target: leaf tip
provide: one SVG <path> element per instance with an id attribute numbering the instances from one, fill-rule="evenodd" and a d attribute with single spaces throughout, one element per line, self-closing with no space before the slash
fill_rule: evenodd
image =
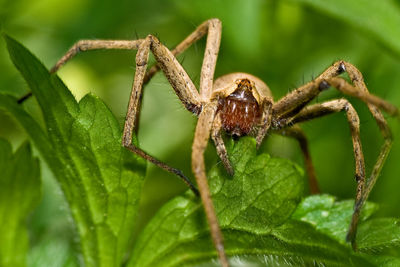
<path id="1" fill-rule="evenodd" d="M 17 43 L 17 41 L 9 35 L 7 33 L 3 32 L 1 33 L 7 45 L 8 50 L 10 49 L 8 48 L 12 45 L 14 44 L 12 43 Z"/>
<path id="2" fill-rule="evenodd" d="M 9 38 L 8 34 L 7 34 L 4 32 L 1 33 L 3 37 L 7 42 L 8 37 Z"/>

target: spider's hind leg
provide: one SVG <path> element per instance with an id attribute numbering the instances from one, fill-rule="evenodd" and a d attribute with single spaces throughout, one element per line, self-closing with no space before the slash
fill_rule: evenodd
<path id="1" fill-rule="evenodd" d="M 214 73 L 215 66 L 210 66 L 208 61 L 216 62 L 216 54 L 207 60 L 205 56 L 206 67 L 202 67 L 202 73 L 203 87 L 200 85 L 200 94 L 188 75 L 180 64 L 170 50 L 163 45 L 153 36 L 149 35 L 140 47 L 136 57 L 137 67 L 134 84 L 131 95 L 125 126 L 123 144 L 134 152 L 137 153 L 134 149 L 138 149 L 131 143 L 131 137 L 137 117 L 141 91 L 146 70 L 149 51 L 151 50 L 159 66 L 162 70 L 181 101 L 188 110 L 199 116 L 192 148 L 192 169 L 196 179 L 199 189 L 200 196 L 204 205 L 205 211 L 210 228 L 213 241 L 218 253 L 220 262 L 224 267 L 228 266 L 228 262 L 224 248 L 222 233 L 220 229 L 209 189 L 205 171 L 204 156 L 204 151 L 209 139 L 214 118 L 218 102 L 203 98 L 212 90 L 212 80 Z M 206 48 L 206 55 L 211 53 Z M 211 83 L 207 83 L 210 79 Z"/>

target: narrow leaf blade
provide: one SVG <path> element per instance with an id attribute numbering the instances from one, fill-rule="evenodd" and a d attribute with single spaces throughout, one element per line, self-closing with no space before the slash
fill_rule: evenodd
<path id="1" fill-rule="evenodd" d="M 27 219 L 29 215 L 39 202 L 41 195 L 41 187 L 39 163 L 37 159 L 32 156 L 30 145 L 25 142 L 13 155 L 10 144 L 6 141 L 0 138 L 0 219 L 0 253 L 0 266 L 26 266 L 26 256 L 29 248 L 29 244 L 27 226 Z"/>

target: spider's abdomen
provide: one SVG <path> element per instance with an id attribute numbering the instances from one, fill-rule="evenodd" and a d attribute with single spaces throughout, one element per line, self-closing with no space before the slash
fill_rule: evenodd
<path id="1" fill-rule="evenodd" d="M 241 82 L 236 90 L 231 94 L 225 98 L 220 99 L 218 110 L 221 117 L 222 125 L 223 129 L 229 134 L 235 137 L 243 136 L 249 134 L 255 125 L 259 123 L 261 115 L 261 112 L 258 104 L 251 92 L 251 87 L 250 82 L 246 79 Z"/>

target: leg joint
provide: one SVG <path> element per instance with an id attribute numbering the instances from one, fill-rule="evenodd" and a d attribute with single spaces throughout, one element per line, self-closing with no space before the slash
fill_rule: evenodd
<path id="1" fill-rule="evenodd" d="M 340 61 L 337 69 L 337 73 L 338 75 L 344 73 L 346 70 L 345 63 L 344 61 Z"/>
<path id="2" fill-rule="evenodd" d="M 150 41 L 151 44 L 159 44 L 161 43 L 159 39 L 155 36 L 151 34 L 150 34 L 146 36 L 146 39 Z"/>
<path id="3" fill-rule="evenodd" d="M 124 135 L 122 138 L 122 143 L 123 147 L 127 148 L 130 147 L 130 146 L 132 143 L 130 139 L 128 139 L 130 138 Z"/>
<path id="4" fill-rule="evenodd" d="M 77 42 L 74 48 L 76 54 L 77 53 L 83 51 L 89 50 L 88 49 L 88 45 L 86 40 L 81 40 Z"/>
<path id="5" fill-rule="evenodd" d="M 328 90 L 326 89 L 330 88 L 330 84 L 325 80 L 323 80 L 319 83 L 318 88 L 320 91 Z"/>
<path id="6" fill-rule="evenodd" d="M 209 20 L 209 23 L 213 25 L 214 27 L 216 26 L 220 26 L 222 24 L 220 20 L 217 18 L 213 18 Z"/>

